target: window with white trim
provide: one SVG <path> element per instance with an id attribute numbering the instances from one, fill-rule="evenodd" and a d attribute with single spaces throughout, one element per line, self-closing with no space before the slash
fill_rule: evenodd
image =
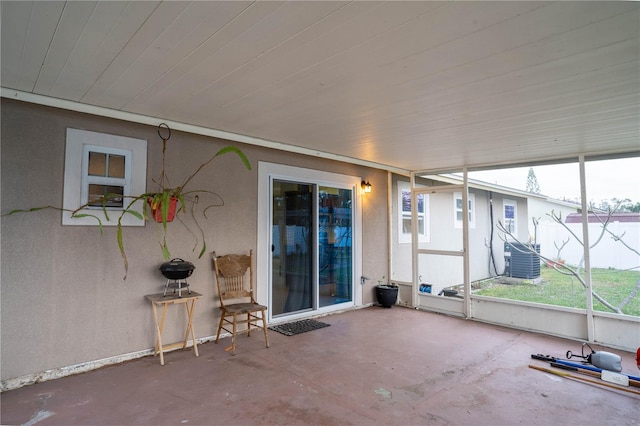
<path id="1" fill-rule="evenodd" d="M 455 228 L 462 228 L 463 210 L 463 201 L 461 192 L 455 192 L 453 197 L 454 205 L 454 224 Z M 475 228 L 475 194 L 470 193 L 468 197 L 468 204 L 469 226 L 471 228 Z"/>
<path id="2" fill-rule="evenodd" d="M 397 181 L 398 197 L 398 243 L 411 243 L 411 220 L 412 216 L 411 209 L 411 190 L 409 182 Z M 418 217 L 418 236 L 419 242 L 429 242 L 429 226 L 427 213 L 429 210 L 429 194 L 418 194 L 417 199 L 418 209 L 417 213 Z"/>
<path id="3" fill-rule="evenodd" d="M 515 237 L 517 237 L 517 203 L 514 201 L 505 199 L 503 202 L 503 222 L 505 229 L 511 233 Z"/>
<path id="4" fill-rule="evenodd" d="M 118 212 L 130 205 L 127 196 L 135 196 L 145 193 L 146 184 L 147 141 L 143 140 L 75 129 L 67 129 L 63 209 L 63 225 L 98 225 L 96 217 L 106 226 L 117 226 Z M 122 224 L 126 226 L 143 226 L 145 221 L 127 213 L 122 218 Z M 85 217 L 71 217 L 71 212 L 86 204 L 91 216 Z M 105 195 L 109 195 L 106 209 L 115 213 L 108 215 L 108 220 L 103 211 L 102 199 Z M 130 208 L 142 214 L 142 202 L 138 202 Z"/>

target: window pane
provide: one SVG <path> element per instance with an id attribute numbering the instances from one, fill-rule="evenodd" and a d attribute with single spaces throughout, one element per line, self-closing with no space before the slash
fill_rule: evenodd
<path id="1" fill-rule="evenodd" d="M 106 203 L 106 207 L 112 207 L 123 208 L 123 199 L 124 187 L 120 186 L 114 186 L 90 184 L 89 187 L 89 206 L 98 207 L 102 207 L 103 203 L 103 198 L 107 195 L 109 195 Z"/>
<path id="2" fill-rule="evenodd" d="M 425 233 L 425 224 L 424 215 L 423 217 L 422 215 L 418 217 L 418 232 L 420 235 L 424 235 Z"/>
<path id="3" fill-rule="evenodd" d="M 403 189 L 402 194 L 402 211 L 405 212 L 411 212 L 411 192 L 409 191 L 404 191 Z"/>
<path id="4" fill-rule="evenodd" d="M 403 215 L 402 224 L 403 229 L 403 233 L 407 234 L 411 234 L 411 218 L 412 217 Z"/>
<path id="5" fill-rule="evenodd" d="M 515 206 L 511 205 L 505 205 L 505 219 L 515 219 Z"/>
<path id="6" fill-rule="evenodd" d="M 89 152 L 89 161 L 88 174 L 94 176 L 106 176 L 106 168 L 107 154 L 98 152 Z"/>
<path id="7" fill-rule="evenodd" d="M 120 155 L 116 155 L 110 154 L 108 158 L 108 176 L 115 178 L 125 178 L 125 157 Z"/>

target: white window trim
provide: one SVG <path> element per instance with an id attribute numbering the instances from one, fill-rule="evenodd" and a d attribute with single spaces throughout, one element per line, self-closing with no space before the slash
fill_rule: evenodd
<path id="1" fill-rule="evenodd" d="M 145 140 L 69 128 L 67 133 L 65 160 L 63 204 L 62 225 L 71 225 L 96 226 L 99 224 L 94 217 L 71 218 L 71 212 L 85 203 L 82 192 L 85 144 L 115 150 L 129 152 L 131 157 L 130 174 L 130 187 L 128 192 L 125 188 L 125 195 L 139 195 L 146 192 L 147 141 Z M 99 218 L 103 226 L 117 226 L 120 209 L 110 208 L 109 221 L 102 210 L 93 208 L 88 213 Z M 144 226 L 145 221 L 127 213 L 122 218 L 122 226 Z M 143 204 L 139 201 L 131 208 L 142 214 Z M 127 198 L 124 205 L 128 205 Z"/>
<path id="2" fill-rule="evenodd" d="M 397 211 L 398 215 L 397 219 L 398 225 L 398 244 L 410 244 L 412 240 L 412 236 L 411 231 L 407 233 L 404 232 L 403 221 L 405 214 L 411 221 L 411 211 L 405 213 L 403 210 L 403 192 L 411 192 L 411 187 L 409 182 L 401 181 L 397 181 L 397 198 L 398 196 L 397 204 L 398 208 Z M 419 234 L 419 243 L 430 242 L 430 225 L 427 221 L 429 220 L 429 194 L 420 194 L 417 196 L 423 196 L 424 198 L 423 202 L 424 212 L 417 212 L 419 218 L 422 218 L 424 226 L 424 232 Z"/>
<path id="3" fill-rule="evenodd" d="M 507 206 L 513 206 L 514 212 L 513 224 L 513 228 L 511 231 L 512 235 L 517 238 L 518 222 L 517 202 L 513 200 L 503 199 L 503 223 L 506 228 L 509 229 L 507 226 L 506 209 Z"/>
<path id="4" fill-rule="evenodd" d="M 462 228 L 462 221 L 457 219 L 457 212 L 461 210 L 457 206 L 457 201 L 458 199 L 462 200 L 462 192 L 453 192 L 453 210 L 454 228 Z M 468 199 L 469 207 L 469 228 L 475 228 L 475 194 L 469 193 Z"/>

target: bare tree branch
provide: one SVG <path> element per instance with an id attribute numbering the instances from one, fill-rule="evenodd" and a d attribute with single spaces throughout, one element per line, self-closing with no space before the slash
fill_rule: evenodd
<path id="1" fill-rule="evenodd" d="M 552 264 L 555 270 L 566 275 L 573 275 L 586 290 L 588 287 L 585 281 L 578 272 L 578 271 L 565 264 L 558 263 L 538 253 L 531 244 L 524 244 L 521 242 L 503 225 L 501 220 L 499 220 L 497 226 L 500 231 L 514 240 L 518 242 L 527 249 L 527 251 L 523 251 L 516 247 L 512 247 L 517 251 L 523 253 L 531 253 L 544 260 Z M 614 306 L 607 301 L 595 291 L 591 288 L 591 292 L 594 298 L 595 298 L 607 308 L 616 313 L 621 314 L 622 312 L 620 308 Z M 504 241 L 507 242 L 506 238 L 499 237 Z"/>

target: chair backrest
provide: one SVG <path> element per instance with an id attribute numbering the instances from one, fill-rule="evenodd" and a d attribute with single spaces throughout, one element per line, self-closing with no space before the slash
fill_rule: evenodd
<path id="1" fill-rule="evenodd" d="M 212 253 L 218 290 L 220 301 L 224 307 L 224 300 L 248 298 L 254 303 L 253 286 L 252 251 L 251 249 L 248 255 L 236 254 L 230 254 L 219 256 L 214 252 Z"/>

